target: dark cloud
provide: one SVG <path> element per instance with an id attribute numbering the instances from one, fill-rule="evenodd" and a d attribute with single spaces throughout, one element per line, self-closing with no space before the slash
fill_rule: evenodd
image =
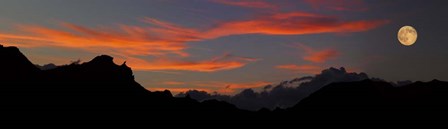
<path id="1" fill-rule="evenodd" d="M 300 82 L 305 81 L 309 81 L 313 79 L 313 76 L 305 76 L 303 77 L 294 79 L 288 82 L 291 83 Z"/>
<path id="2" fill-rule="evenodd" d="M 223 95 L 216 93 L 211 94 L 204 91 L 191 90 L 185 93 L 181 93 L 175 96 L 183 97 L 188 94 L 192 98 L 201 101 L 215 99 L 229 102 L 237 106 L 238 108 L 250 110 L 258 110 L 263 108 L 274 109 L 277 107 L 284 108 L 291 107 L 304 98 L 308 96 L 312 93 L 329 84 L 335 82 L 344 82 L 359 81 L 364 80 L 369 78 L 367 74 L 363 73 L 354 73 L 348 72 L 342 67 L 338 69 L 336 68 L 331 68 L 323 70 L 321 73 L 314 76 L 307 76 L 290 80 L 291 81 L 284 81 L 275 86 L 269 85 L 263 88 L 263 91 L 259 92 L 256 92 L 252 89 L 246 89 L 237 94 L 233 96 Z"/>
<path id="3" fill-rule="evenodd" d="M 262 88 L 265 90 L 268 90 L 272 88 L 274 86 L 270 85 L 268 85 Z"/>

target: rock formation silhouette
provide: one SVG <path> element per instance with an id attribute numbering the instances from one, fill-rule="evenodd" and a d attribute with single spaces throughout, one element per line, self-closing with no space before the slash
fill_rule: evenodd
<path id="1" fill-rule="evenodd" d="M 20 115 L 24 115 L 19 118 L 10 120 L 14 122 L 48 123 L 50 125 L 57 123 L 95 123 L 104 125 L 121 123 L 125 124 L 132 123 L 151 123 L 155 124 L 160 123 L 175 122 L 177 126 L 181 126 L 181 123 L 196 122 L 201 122 L 197 120 L 179 120 L 173 119 L 174 115 L 189 116 L 194 116 L 199 114 L 207 116 L 225 114 L 235 114 L 241 112 L 247 112 L 238 109 L 234 106 L 224 102 L 212 100 L 200 103 L 190 98 L 174 98 L 169 91 L 158 91 L 152 92 L 147 90 L 135 81 L 132 70 L 124 63 L 121 65 L 116 65 L 111 56 L 104 55 L 98 56 L 88 62 L 80 64 L 74 63 L 47 70 L 40 70 L 34 65 L 15 47 L 6 47 L 0 46 L 0 72 L 0 96 L 1 100 L 0 105 L 0 111 L 7 111 L 15 116 Z M 158 121 L 151 121 L 156 118 Z M 145 119 L 140 119 L 142 115 Z"/>

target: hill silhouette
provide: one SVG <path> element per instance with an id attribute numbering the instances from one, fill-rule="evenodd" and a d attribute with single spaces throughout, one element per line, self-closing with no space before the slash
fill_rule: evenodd
<path id="1" fill-rule="evenodd" d="M 104 55 L 96 57 L 90 61 L 80 64 L 74 63 L 46 70 L 41 70 L 30 62 L 16 47 L 6 47 L 0 46 L 0 53 L 0 112 L 3 119 L 2 123 L 8 123 L 17 126 L 28 126 L 35 127 L 39 125 L 52 126 L 62 128 L 68 126 L 87 127 L 110 126 L 115 127 L 120 125 L 128 128 L 132 126 L 141 126 L 161 128 L 176 127 L 180 128 L 189 126 L 210 128 L 221 127 L 233 128 L 256 127 L 269 127 L 276 128 L 298 126 L 307 126 L 318 127 L 325 126 L 332 127 L 340 125 L 351 126 L 376 125 L 431 124 L 437 123 L 442 124 L 446 122 L 448 113 L 448 82 L 435 80 L 430 82 L 416 82 L 408 85 L 397 87 L 386 82 L 366 80 L 362 81 L 332 83 L 322 88 L 288 109 L 276 109 L 272 111 L 264 109 L 257 112 L 253 112 L 242 110 L 231 104 L 216 100 L 208 100 L 199 102 L 187 96 L 182 98 L 176 98 L 168 91 L 160 91 L 152 92 L 147 90 L 135 81 L 131 69 L 124 63 L 120 65 L 115 64 L 111 56 Z"/>
<path id="2" fill-rule="evenodd" d="M 299 113 L 305 116 L 312 116 L 308 119 L 323 121 L 336 121 L 340 123 L 366 122 L 370 122 L 370 124 L 379 123 L 402 124 L 422 124 L 445 123 L 448 109 L 448 82 L 436 80 L 428 82 L 418 82 L 403 86 L 398 87 L 394 86 L 390 83 L 379 81 L 366 80 L 355 82 L 346 82 L 334 83 L 327 86 L 312 94 L 293 107 L 286 111 L 290 113 Z M 319 117 L 315 114 L 325 114 L 325 117 Z"/>

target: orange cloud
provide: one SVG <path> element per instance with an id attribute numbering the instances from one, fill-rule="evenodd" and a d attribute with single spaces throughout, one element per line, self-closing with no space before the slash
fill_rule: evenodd
<path id="1" fill-rule="evenodd" d="M 147 28 L 149 31 L 154 32 L 153 34 L 164 39 L 165 40 L 169 40 L 177 42 L 182 42 L 199 41 L 203 39 L 201 32 L 200 32 L 196 29 L 191 28 L 183 27 L 182 26 L 167 22 L 152 18 L 146 17 L 141 20 L 141 21 L 157 26 L 154 28 Z"/>
<path id="2" fill-rule="evenodd" d="M 322 69 L 321 67 L 314 65 L 300 65 L 288 64 L 286 65 L 280 65 L 276 66 L 277 69 L 281 69 L 291 71 L 304 73 L 315 74 L 319 73 Z"/>
<path id="3" fill-rule="evenodd" d="M 185 85 L 186 83 L 185 82 L 173 81 L 167 81 L 162 83 L 165 85 Z"/>
<path id="4" fill-rule="evenodd" d="M 271 14 L 267 16 L 259 18 L 246 20 L 224 22 L 219 24 L 215 27 L 210 29 L 205 33 L 205 37 L 212 38 L 234 35 L 249 34 L 281 35 L 302 35 L 307 34 L 330 33 L 338 33 L 357 32 L 366 31 L 388 23 L 388 20 L 369 20 L 347 21 L 342 20 L 336 17 L 302 12 L 291 12 L 289 13 L 279 13 Z"/>
<path id="5" fill-rule="evenodd" d="M 184 51 L 187 47 L 186 43 L 189 41 L 195 41 L 201 38 L 194 35 L 199 35 L 197 31 L 154 19 L 148 18 L 143 18 L 145 22 L 153 24 L 158 27 L 148 28 L 133 26 L 121 25 L 119 30 L 97 28 L 93 29 L 68 23 L 61 23 L 62 30 L 52 29 L 40 26 L 20 25 L 19 29 L 26 34 L 0 34 L 0 38 L 7 39 L 11 42 L 15 40 L 21 40 L 23 44 L 16 44 L 12 43 L 12 45 L 18 45 L 28 47 L 34 47 L 47 46 L 75 48 L 106 54 L 117 55 L 124 58 L 133 69 L 140 70 L 178 70 L 204 72 L 209 72 L 233 69 L 242 67 L 248 63 L 256 61 L 258 59 L 252 58 L 235 56 L 228 54 L 220 57 L 216 57 L 212 59 L 199 61 L 191 61 L 175 60 L 165 57 L 170 54 L 178 55 L 182 57 L 190 56 Z M 153 60 L 146 60 L 135 56 L 158 56 Z"/>
<path id="6" fill-rule="evenodd" d="M 307 61 L 309 61 L 315 63 L 322 63 L 330 59 L 333 59 L 340 55 L 340 52 L 336 50 L 332 49 L 316 50 L 315 50 L 310 47 L 306 46 L 302 44 L 299 44 L 299 48 L 303 49 L 307 55 L 306 55 L 302 58 Z"/>
<path id="7" fill-rule="evenodd" d="M 16 45 L 20 47 L 63 47 L 79 49 L 101 54 L 108 54 L 122 58 L 127 61 L 130 66 L 137 70 L 159 71 L 162 70 L 178 70 L 202 72 L 209 72 L 227 70 L 240 68 L 251 62 L 258 60 L 258 59 L 228 55 L 211 59 L 207 59 L 195 61 L 186 61 L 182 59 L 172 58 L 166 58 L 175 56 L 183 58 L 191 55 L 184 51 L 189 48 L 189 43 L 232 35 L 251 34 L 280 35 L 300 35 L 307 34 L 349 32 L 357 32 L 369 30 L 388 23 L 388 20 L 376 20 L 344 21 L 336 17 L 296 11 L 287 13 L 272 13 L 262 17 L 245 20 L 238 20 L 220 23 L 210 28 L 190 28 L 148 17 L 139 20 L 150 25 L 146 26 L 137 26 L 125 25 L 93 27 L 88 27 L 67 23 L 61 23 L 57 29 L 42 26 L 32 25 L 18 25 L 18 32 L 14 33 L 8 33 L 0 32 L 0 39 L 5 40 L 7 45 Z M 323 52 L 315 52 L 305 59 L 315 62 L 322 62 L 336 54 L 335 51 L 328 50 Z M 150 60 L 144 58 L 149 56 L 154 57 Z"/>
<path id="8" fill-rule="evenodd" d="M 303 49 L 306 54 L 302 58 L 307 61 L 309 61 L 313 63 L 322 63 L 327 61 L 328 60 L 333 59 L 340 55 L 339 51 L 332 49 L 330 49 L 316 50 L 310 47 L 306 46 L 302 44 L 298 44 L 293 46 L 298 48 Z M 285 65 L 281 65 L 275 66 L 275 68 L 294 72 L 298 72 L 312 74 L 316 74 L 321 72 L 322 68 L 321 66 L 317 65 L 299 65 L 291 64 L 287 64 Z"/>
<path id="9" fill-rule="evenodd" d="M 273 9 L 277 8 L 277 6 L 271 3 L 266 2 L 259 0 L 213 0 L 213 2 L 215 2 L 228 5 L 235 6 L 245 7 L 252 8 L 258 8 Z"/>
<path id="10" fill-rule="evenodd" d="M 149 61 L 137 58 L 128 58 L 128 63 L 133 64 L 131 68 L 138 70 L 150 71 L 169 70 L 182 70 L 189 71 L 206 72 L 210 72 L 226 70 L 234 69 L 239 68 L 244 66 L 248 63 L 256 61 L 257 59 L 241 57 L 233 56 L 227 54 L 222 56 L 216 57 L 209 60 L 197 61 L 186 61 L 176 60 L 164 58 L 157 58 L 159 59 Z"/>
<path id="11" fill-rule="evenodd" d="M 339 52 L 335 50 L 331 49 L 326 49 L 324 50 L 311 53 L 310 52 L 308 56 L 303 57 L 304 60 L 310 61 L 316 63 L 321 63 L 326 61 L 326 60 L 334 58 L 339 55 Z"/>
<path id="12" fill-rule="evenodd" d="M 0 34 L 0 38 L 7 39 L 12 42 L 17 41 L 22 41 L 19 45 L 31 47 L 47 46 L 75 48 L 87 50 L 94 52 L 100 51 L 103 53 L 117 54 L 130 56 L 141 55 L 159 55 L 174 54 L 184 56 L 189 55 L 183 51 L 187 48 L 185 42 L 176 41 L 176 39 L 182 39 L 183 35 L 177 34 L 172 34 L 170 39 L 166 39 L 159 37 L 153 37 L 150 35 L 157 32 L 139 27 L 121 26 L 119 30 L 114 30 L 110 28 L 89 28 L 68 23 L 61 23 L 60 26 L 64 29 L 53 29 L 41 26 L 27 25 L 19 25 L 18 28 L 23 34 Z"/>
<path id="13" fill-rule="evenodd" d="M 66 47 L 97 50 L 93 49 L 99 47 L 108 49 L 117 53 L 129 55 L 159 55 L 174 54 L 182 56 L 188 56 L 189 54 L 183 51 L 188 48 L 185 43 L 217 38 L 225 36 L 247 34 L 285 35 L 297 35 L 327 33 L 342 33 L 366 31 L 388 23 L 388 20 L 374 20 L 344 21 L 333 16 L 329 16 L 304 12 L 295 11 L 287 13 L 273 13 L 259 18 L 244 20 L 229 21 L 220 23 L 208 29 L 189 28 L 152 18 L 145 17 L 140 20 L 153 26 L 142 26 L 120 25 L 117 27 L 105 27 L 91 28 L 68 23 L 60 23 L 61 29 L 53 29 L 41 26 L 25 25 L 19 25 L 18 29 L 22 34 L 14 34 L 0 33 L 0 38 L 2 39 L 34 41 L 33 45 L 35 41 L 40 41 L 39 45 Z M 30 45 L 33 43 L 29 43 L 25 45 Z"/>

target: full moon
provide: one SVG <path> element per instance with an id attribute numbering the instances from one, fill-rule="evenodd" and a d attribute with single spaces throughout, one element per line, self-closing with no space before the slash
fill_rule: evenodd
<path id="1" fill-rule="evenodd" d="M 417 33 L 416 29 L 411 26 L 403 26 L 403 28 L 402 26 L 398 32 L 398 39 L 400 43 L 406 46 L 408 46 L 412 45 L 416 42 L 417 38 Z"/>

